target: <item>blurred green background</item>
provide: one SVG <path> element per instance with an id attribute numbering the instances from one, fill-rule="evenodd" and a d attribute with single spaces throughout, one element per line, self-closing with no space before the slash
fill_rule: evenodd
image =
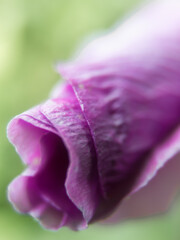
<path id="1" fill-rule="evenodd" d="M 80 232 L 73 232 L 65 228 L 56 232 L 52 232 L 42 229 L 38 223 L 28 216 L 20 215 L 15 212 L 7 201 L 6 194 L 7 184 L 25 168 L 13 148 L 8 142 L 6 135 L 6 126 L 10 119 L 14 116 L 46 99 L 51 88 L 60 79 L 54 70 L 54 66 L 57 61 L 68 59 L 76 48 L 85 37 L 99 30 L 105 29 L 109 27 L 141 4 L 142 0 L 128 0 L 124 1 L 116 0 L 54 0 L 50 1 L 44 0 L 31 1 L 27 0 L 0 0 L 0 240 L 27 240 L 31 239 L 43 240 L 70 239 L 77 240 L 86 239 L 139 240 L 178 240 L 180 236 L 179 221 L 180 223 L 180 203 L 176 202 L 169 212 L 163 216 L 140 220 L 126 222 L 120 225 L 105 227 L 94 225 L 90 226 L 87 230 Z"/>

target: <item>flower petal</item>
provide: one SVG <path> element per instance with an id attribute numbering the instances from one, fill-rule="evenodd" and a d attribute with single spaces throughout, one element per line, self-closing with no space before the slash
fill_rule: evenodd
<path id="1" fill-rule="evenodd" d="M 8 135 L 11 141 L 16 147 L 18 152 L 28 166 L 25 175 L 31 176 L 36 185 L 36 190 L 41 199 L 41 204 L 36 208 L 27 208 L 26 212 L 37 212 L 37 216 L 41 216 L 41 209 L 44 216 L 44 209 L 48 202 L 50 208 L 56 209 L 49 212 L 58 211 L 54 216 L 59 215 L 58 210 L 63 217 L 62 220 L 66 218 L 65 224 L 74 229 L 79 229 L 87 227 L 87 223 L 92 219 L 101 195 L 99 191 L 99 185 L 96 164 L 96 155 L 94 150 L 90 132 L 77 101 L 71 88 L 67 86 L 67 93 L 64 94 L 62 99 L 58 98 L 44 103 L 36 108 L 30 110 L 18 116 L 10 122 L 8 129 Z M 14 184 L 10 185 L 15 197 L 10 199 L 15 205 L 20 205 L 26 197 L 27 206 L 31 205 L 31 193 L 26 194 L 27 189 L 25 184 L 19 189 L 24 191 L 25 197 L 20 197 L 14 188 Z M 53 228 L 62 224 L 56 222 Z M 23 209 L 18 209 L 23 213 Z M 43 222 L 42 224 L 47 224 Z"/>
<path id="2" fill-rule="evenodd" d="M 22 213 L 27 213 L 31 211 L 37 207 L 41 203 L 41 199 L 38 193 L 36 185 L 35 185 L 33 177 L 31 176 L 20 175 L 20 176 L 13 180 L 11 184 L 9 185 L 8 190 L 8 198 L 11 203 L 12 203 L 16 210 Z"/>
<path id="3" fill-rule="evenodd" d="M 17 151 L 21 157 L 23 161 L 27 164 L 31 164 L 34 160 L 35 158 L 37 162 L 40 158 L 40 140 L 43 135 L 49 131 L 52 132 L 56 133 L 56 130 L 54 128 L 43 115 L 40 110 L 41 106 L 37 106 L 22 114 L 17 116 L 8 124 L 7 133 L 9 141 L 15 146 Z"/>
<path id="4" fill-rule="evenodd" d="M 170 3 L 165 1 L 149 5 L 121 27 L 112 33 L 95 41 L 86 48 L 74 62 L 67 64 L 61 64 L 58 68 L 63 77 L 71 83 L 80 105 L 84 116 L 90 128 L 97 155 L 99 177 L 104 199 L 99 208 L 94 219 L 98 219 L 110 213 L 113 209 L 124 197 L 130 193 L 150 154 L 155 150 L 157 145 L 169 136 L 172 131 L 177 128 L 180 118 L 180 93 L 179 95 L 180 83 L 179 79 L 180 73 L 180 16 L 177 10 L 179 5 L 177 1 Z"/>
<path id="5" fill-rule="evenodd" d="M 90 133 L 86 122 L 82 114 L 81 110 L 79 106 L 76 102 L 70 102 L 66 101 L 61 104 L 58 104 L 54 101 L 49 101 L 46 106 L 42 109 L 43 113 L 51 122 L 55 126 L 63 140 L 68 150 L 69 156 L 69 161 L 70 161 L 65 184 L 67 193 L 70 198 L 77 207 L 82 211 L 83 215 L 87 222 L 92 218 L 97 207 L 98 202 L 101 197 L 101 193 L 99 191 L 99 183 L 97 174 L 96 161 L 96 157 L 93 146 Z"/>
<path id="6" fill-rule="evenodd" d="M 147 185 L 150 180 L 155 176 L 159 169 L 163 167 L 166 163 L 167 162 L 180 152 L 180 127 L 177 129 L 176 129 L 174 133 L 170 136 L 161 144 L 155 148 L 155 149 L 148 158 L 141 174 L 138 178 L 138 179 L 134 187 L 133 188 L 133 193 L 137 191 L 141 188 Z"/>
<path id="7" fill-rule="evenodd" d="M 168 209 L 176 195 L 179 192 L 180 186 L 180 129 L 179 127 L 167 140 L 158 146 L 149 158 L 146 165 L 143 170 L 141 175 L 138 180 L 133 190 L 130 195 L 125 198 L 116 210 L 114 214 L 105 221 L 107 223 L 120 222 L 118 221 L 123 220 L 129 218 L 133 218 L 149 216 L 159 213 L 161 213 Z"/>

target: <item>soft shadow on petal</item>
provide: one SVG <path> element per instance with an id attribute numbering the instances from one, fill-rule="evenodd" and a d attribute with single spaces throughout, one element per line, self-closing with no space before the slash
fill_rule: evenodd
<path id="1" fill-rule="evenodd" d="M 178 128 L 177 131 L 166 141 L 157 148 L 147 162 L 147 165 L 144 169 L 144 171 L 138 181 L 132 193 L 124 199 L 116 210 L 115 213 L 105 220 L 104 223 L 114 223 L 122 220 L 141 217 L 150 216 L 157 214 L 162 213 L 167 210 L 177 194 L 180 190 L 180 139 L 180 131 Z"/>
<path id="2" fill-rule="evenodd" d="M 41 199 L 38 193 L 38 190 L 34 182 L 34 180 L 32 176 L 28 176 L 20 175 L 12 181 L 8 188 L 8 198 L 11 203 L 12 203 L 16 210 L 22 213 L 27 213 L 36 208 L 41 203 Z"/>
<path id="3" fill-rule="evenodd" d="M 146 160 L 146 163 L 134 187 L 133 188 L 132 193 L 136 192 L 144 186 L 146 186 L 151 179 L 155 176 L 159 169 L 161 169 L 167 163 L 165 162 L 171 161 L 172 158 L 180 152 L 180 128 L 178 127 L 171 135 L 154 149 L 151 154 Z"/>
<path id="4" fill-rule="evenodd" d="M 53 230 L 57 230 L 63 226 L 67 224 L 67 219 L 65 215 L 64 217 L 64 213 L 63 213 L 51 205 L 47 203 L 44 203 L 38 208 L 34 210 L 30 213 L 32 217 L 36 218 L 41 224 L 44 228 L 50 229 Z"/>

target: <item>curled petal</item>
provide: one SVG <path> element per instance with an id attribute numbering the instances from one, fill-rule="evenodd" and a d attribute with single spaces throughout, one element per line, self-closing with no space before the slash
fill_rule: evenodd
<path id="1" fill-rule="evenodd" d="M 65 101 L 62 106 L 52 101 L 49 101 L 47 106 L 42 110 L 44 114 L 51 122 L 56 128 L 59 132 L 67 146 L 69 154 L 70 162 L 65 183 L 67 193 L 70 198 L 81 211 L 82 211 L 83 215 L 88 222 L 93 216 L 100 198 L 101 196 L 99 189 L 98 175 L 96 165 L 96 156 L 94 151 L 90 133 L 86 122 L 80 110 L 79 106 L 73 107 L 73 103 L 70 104 Z"/>
<path id="2" fill-rule="evenodd" d="M 67 93 L 64 93 L 64 98 L 58 98 L 48 101 L 41 105 L 22 114 L 11 121 L 8 128 L 8 135 L 11 142 L 15 145 L 18 152 L 28 167 L 24 174 L 10 184 L 9 191 L 10 200 L 20 212 L 27 212 L 39 219 L 43 226 L 53 229 L 66 225 L 74 229 L 80 229 L 85 228 L 93 216 L 101 197 L 99 190 L 99 185 L 96 164 L 96 156 L 93 147 L 90 132 L 77 101 L 72 90 L 69 89 L 72 87 L 67 87 Z M 32 185 L 32 181 L 34 185 L 33 189 L 36 194 L 40 198 L 40 202 L 34 206 L 32 199 L 34 193 L 28 190 L 29 184 Z M 50 219 L 55 218 L 51 227 L 47 215 Z M 16 192 L 15 184 L 18 187 Z M 23 194 L 18 194 L 23 190 Z M 22 202 L 25 201 L 25 207 Z M 69 94 L 72 97 L 68 98 Z"/>

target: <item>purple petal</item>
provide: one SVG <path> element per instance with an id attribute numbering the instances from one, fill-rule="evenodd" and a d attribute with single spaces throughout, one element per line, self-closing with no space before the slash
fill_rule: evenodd
<path id="1" fill-rule="evenodd" d="M 73 102 L 64 102 L 62 106 L 52 101 L 49 101 L 44 109 L 42 110 L 44 115 L 47 117 L 56 128 L 63 139 L 68 149 L 70 161 L 65 184 L 66 186 L 67 193 L 70 198 L 78 208 L 82 211 L 83 215 L 88 222 L 93 216 L 100 198 L 99 185 L 96 164 L 96 156 L 94 151 L 90 133 L 89 129 L 80 109 L 79 105 Z"/>
<path id="2" fill-rule="evenodd" d="M 80 229 L 85 228 L 93 216 L 100 198 L 99 185 L 96 164 L 97 164 L 90 133 L 86 121 L 85 121 L 78 103 L 74 97 L 73 92 L 69 87 L 66 87 L 67 91 L 63 99 L 58 98 L 47 102 L 17 117 L 9 123 L 8 131 L 8 135 L 11 142 L 15 145 L 18 152 L 29 168 L 24 173 L 25 177 L 19 177 L 17 181 L 11 183 L 9 189 L 9 199 L 20 212 L 28 212 L 39 219 L 43 226 L 53 229 L 66 225 L 74 229 Z M 32 200 L 33 196 L 34 192 L 41 201 L 34 205 Z M 28 179 L 28 183 L 32 185 L 32 181 L 34 185 L 33 193 L 28 190 L 28 185 L 24 179 Z M 52 226 L 48 221 L 48 213 L 51 218 L 55 217 Z M 48 208 L 53 210 L 45 210 L 48 203 Z M 18 190 L 16 191 L 15 185 L 18 185 Z M 22 190 L 24 194 L 19 194 Z"/>
<path id="3" fill-rule="evenodd" d="M 8 198 L 11 203 L 12 203 L 16 210 L 22 213 L 27 213 L 34 209 L 41 203 L 41 199 L 40 196 L 38 196 L 37 188 L 34 182 L 34 180 L 32 176 L 28 176 L 22 175 L 13 180 L 13 182 L 9 185 L 8 190 Z"/>
<path id="4" fill-rule="evenodd" d="M 63 216 L 65 215 L 58 209 L 57 209 L 50 204 L 46 203 L 43 203 L 39 208 L 34 210 L 35 211 L 31 211 L 31 216 L 32 216 L 38 220 L 44 228 L 50 229 L 53 230 L 57 230 L 65 225 L 67 225 L 67 216 Z"/>
<path id="5" fill-rule="evenodd" d="M 157 147 L 148 160 L 146 165 L 133 190 L 123 201 L 118 207 L 113 215 L 105 221 L 108 223 L 118 222 L 119 220 L 123 220 L 129 218 L 133 218 L 149 216 L 159 213 L 163 212 L 169 208 L 170 204 L 173 200 L 179 191 L 180 187 L 180 148 L 180 129 L 177 129 L 168 139 Z"/>
<path id="6" fill-rule="evenodd" d="M 150 153 L 156 146 L 159 142 L 168 137 L 171 131 L 179 124 L 180 114 L 180 98 L 173 86 L 180 87 L 173 78 L 174 72 L 172 68 L 172 78 L 169 71 L 167 79 L 162 76 L 162 80 L 157 85 L 155 81 L 149 81 L 150 75 L 148 71 L 143 72 L 143 77 L 139 80 L 134 73 L 131 80 L 121 77 L 121 73 L 117 75 L 118 67 L 113 75 L 111 71 L 107 72 L 108 66 L 102 71 L 99 67 L 99 72 L 94 74 L 93 69 L 88 70 L 87 78 L 79 76 L 71 78 L 74 90 L 78 97 L 79 103 L 86 119 L 90 127 L 97 154 L 98 164 L 98 169 L 101 187 L 104 195 L 104 201 L 101 205 L 96 213 L 98 218 L 107 214 L 130 192 Z M 154 74 L 160 77 L 166 73 L 154 68 Z M 169 82 L 170 78 L 174 83 L 171 88 L 166 86 Z M 143 80 L 149 82 L 149 85 L 143 84 Z M 166 113 L 171 109 L 171 114 Z M 106 68 L 106 74 L 103 71 Z"/>
<path id="7" fill-rule="evenodd" d="M 134 17 L 113 33 L 97 40 L 85 49 L 77 60 L 73 63 L 60 65 L 59 70 L 66 80 L 70 82 L 79 101 L 79 104 L 91 131 L 97 155 L 99 177 L 104 199 L 96 213 L 94 220 L 102 217 L 111 212 L 116 205 L 127 195 L 131 192 L 137 179 L 144 169 L 144 165 L 150 161 L 149 157 L 159 144 L 170 135 L 173 130 L 177 128 L 180 118 L 180 93 L 179 95 L 180 83 L 179 79 L 180 73 L 180 16 L 177 10 L 177 5 L 166 2 L 148 6 Z M 104 49 L 105 53 L 100 50 Z M 159 159 L 160 162 L 164 160 Z"/>
<path id="8" fill-rule="evenodd" d="M 150 62 L 152 61 L 159 65 L 158 57 L 162 57 L 171 51 L 170 47 L 172 47 L 172 51 L 177 46 L 179 37 L 180 37 L 179 33 L 180 29 L 179 23 L 180 19 L 179 12 L 180 2 L 177 0 L 168 1 L 170 0 L 157 0 L 147 4 L 133 15 L 127 19 L 118 26 L 113 27 L 109 34 L 107 33 L 103 36 L 95 38 L 95 40 L 90 42 L 80 53 L 76 59 L 76 65 L 77 63 L 82 70 L 84 66 L 90 63 L 101 64 L 107 61 L 112 61 L 115 59 L 119 60 L 120 58 L 124 59 L 128 56 L 134 61 L 144 61 L 144 56 L 146 60 L 150 57 L 148 61 L 143 62 L 143 67 L 151 68 Z M 165 53 L 163 50 L 167 45 L 169 49 L 165 49 Z M 74 68 L 71 64 L 71 67 L 77 71 L 77 66 Z M 178 58 L 178 54 L 173 56 Z M 172 44 L 176 42 L 176 44 Z"/>
<path id="9" fill-rule="evenodd" d="M 148 183 L 156 174 L 160 168 L 161 168 L 170 160 L 180 152 L 180 127 L 177 128 L 174 133 L 169 136 L 168 137 L 164 142 L 155 148 L 155 149 L 151 154 L 146 161 L 146 165 L 144 166 L 142 174 L 139 176 L 137 181 L 133 189 L 133 193 L 137 191 L 148 184 Z"/>

